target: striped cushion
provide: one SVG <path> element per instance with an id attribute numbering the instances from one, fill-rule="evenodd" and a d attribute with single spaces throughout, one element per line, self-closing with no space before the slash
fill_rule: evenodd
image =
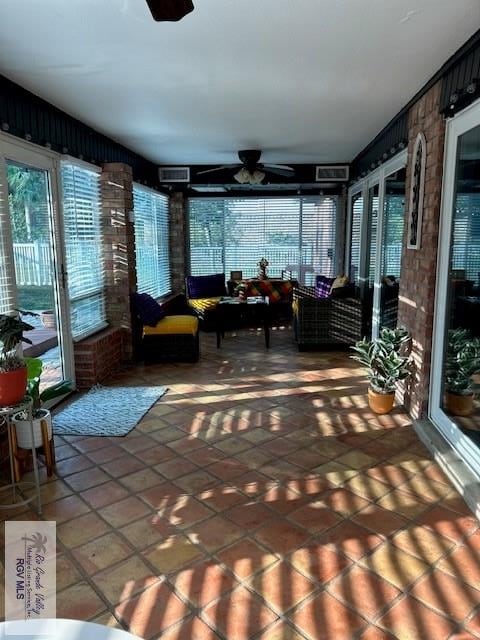
<path id="1" fill-rule="evenodd" d="M 188 299 L 188 303 L 195 311 L 200 312 L 204 312 L 211 309 L 215 309 L 222 297 L 213 297 L 209 298 Z"/>

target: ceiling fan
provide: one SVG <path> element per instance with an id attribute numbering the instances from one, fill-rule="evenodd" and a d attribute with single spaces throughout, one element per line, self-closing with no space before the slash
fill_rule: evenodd
<path id="1" fill-rule="evenodd" d="M 192 0 L 146 0 L 148 6 L 155 21 L 179 21 L 189 13 L 193 11 L 194 7 Z"/>
<path id="2" fill-rule="evenodd" d="M 266 172 L 283 176 L 290 177 L 294 175 L 294 169 L 288 166 L 268 163 L 264 164 L 259 163 L 261 152 L 260 150 L 241 150 L 237 152 L 241 164 L 233 165 L 224 165 L 210 169 L 198 172 L 197 175 L 199 175 L 227 170 L 235 170 L 236 172 L 232 177 L 241 184 L 261 184 L 266 175 Z"/>

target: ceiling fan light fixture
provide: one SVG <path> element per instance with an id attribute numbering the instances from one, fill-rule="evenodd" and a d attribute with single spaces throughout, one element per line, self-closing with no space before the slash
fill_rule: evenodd
<path id="1" fill-rule="evenodd" d="M 178 21 L 194 10 L 194 6 L 192 0 L 146 0 L 151 13 L 155 21 Z"/>
<path id="2" fill-rule="evenodd" d="M 245 167 L 243 167 L 233 176 L 235 180 L 241 184 L 250 184 L 254 185 L 257 184 L 261 184 L 265 177 L 265 173 L 261 171 L 257 170 L 251 172 Z"/>

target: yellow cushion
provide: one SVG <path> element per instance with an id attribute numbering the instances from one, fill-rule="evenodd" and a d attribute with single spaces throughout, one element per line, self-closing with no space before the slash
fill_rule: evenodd
<path id="1" fill-rule="evenodd" d="M 340 276 L 336 276 L 331 288 L 333 289 L 345 286 L 349 283 L 349 279 L 348 276 L 342 275 L 338 275 Z"/>
<path id="2" fill-rule="evenodd" d="M 155 327 L 145 325 L 143 328 L 143 336 L 156 335 L 167 335 L 190 334 L 194 336 L 198 333 L 198 320 L 196 317 L 187 315 L 170 315 L 172 316 L 167 316 L 160 320 Z"/>
<path id="3" fill-rule="evenodd" d="M 197 311 L 202 312 L 212 309 L 216 308 L 219 302 L 223 298 L 219 297 L 210 297 L 212 298 L 189 299 L 188 303 L 191 307 Z"/>

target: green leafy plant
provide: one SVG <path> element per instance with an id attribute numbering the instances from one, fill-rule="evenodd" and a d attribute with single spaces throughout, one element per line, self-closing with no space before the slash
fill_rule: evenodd
<path id="1" fill-rule="evenodd" d="M 17 347 L 22 341 L 32 345 L 31 340 L 23 336 L 24 332 L 35 328 L 21 318 L 21 316 L 15 316 L 0 314 L 0 340 L 1 344 L 0 359 L 0 372 L 6 372 L 15 370 L 24 366 L 24 361 L 17 353 Z M 33 316 L 37 314 L 22 311 L 21 314 Z"/>
<path id="2" fill-rule="evenodd" d="M 473 338 L 468 330 L 459 328 L 454 330 L 449 331 L 447 344 L 446 365 L 446 375 L 445 386 L 447 391 L 453 394 L 467 396 L 473 393 L 474 385 L 472 377 L 474 374 L 480 372 L 480 338 Z"/>
<path id="3" fill-rule="evenodd" d="M 70 380 L 64 380 L 41 391 L 40 388 L 41 375 L 43 371 L 43 364 L 41 360 L 37 358 L 30 358 L 28 357 L 24 359 L 27 367 L 27 393 L 33 400 L 33 404 L 34 418 L 39 417 L 38 413 L 44 403 L 48 401 L 64 395 L 72 390 L 72 384 Z"/>
<path id="4" fill-rule="evenodd" d="M 393 329 L 384 328 L 380 332 L 380 337 L 370 341 L 365 339 L 356 343 L 352 348 L 356 353 L 350 357 L 366 367 L 371 389 L 376 393 L 385 394 L 394 393 L 397 381 L 406 379 L 411 374 L 411 359 L 403 353 L 410 339 L 407 331 L 401 328 Z"/>

